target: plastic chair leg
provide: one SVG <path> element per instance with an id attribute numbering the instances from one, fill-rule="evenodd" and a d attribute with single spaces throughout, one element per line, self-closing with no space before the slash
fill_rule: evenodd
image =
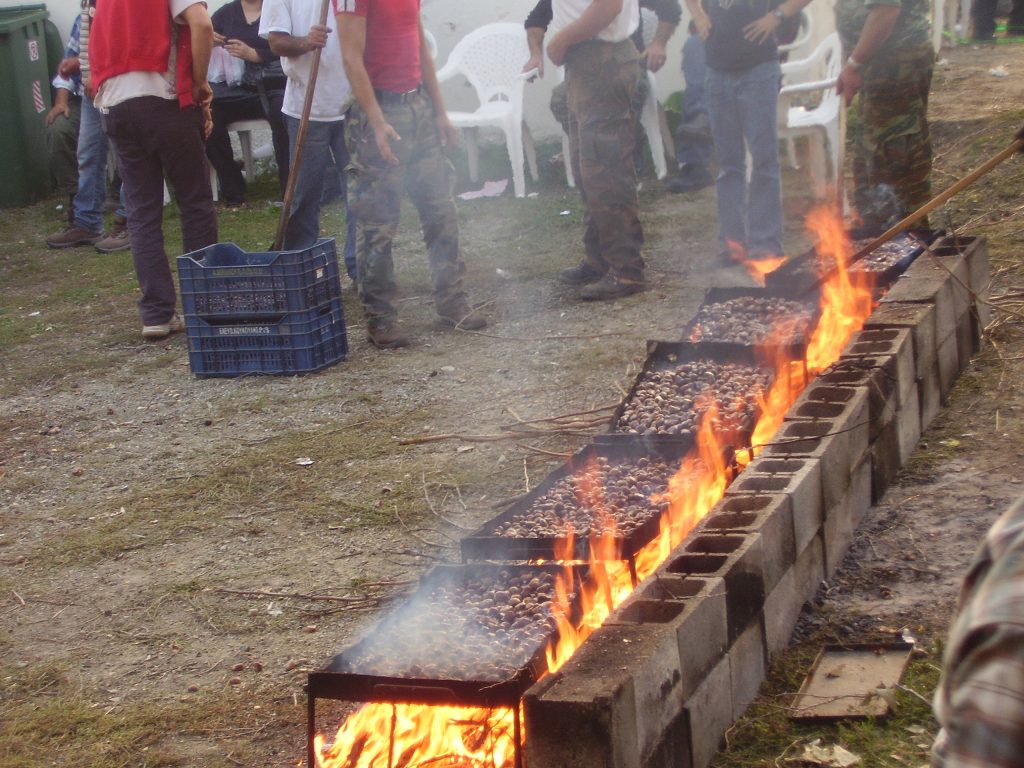
<path id="1" fill-rule="evenodd" d="M 533 180 L 538 182 L 539 176 L 535 145 L 532 133 L 524 120 L 521 125 L 522 129 L 523 141 L 526 158 L 529 171 Z"/>
<path id="2" fill-rule="evenodd" d="M 567 185 L 571 188 L 575 188 L 575 181 L 571 163 L 571 158 L 569 141 L 569 137 L 563 133 L 562 138 L 562 152 L 565 169 Z"/>
<path id="3" fill-rule="evenodd" d="M 523 140 L 521 135 L 513 128 L 507 125 L 503 129 L 505 133 L 506 145 L 512 171 L 514 194 L 517 198 L 525 197 L 525 183 L 524 160 Z"/>
<path id="4" fill-rule="evenodd" d="M 478 129 L 475 127 L 468 127 L 464 129 L 467 147 L 467 154 L 470 180 L 476 183 L 479 178 L 479 162 Z"/>
<path id="5" fill-rule="evenodd" d="M 248 130 L 238 131 L 239 138 L 243 159 L 245 176 L 248 183 L 255 182 L 256 175 L 252 147 L 252 133 Z"/>

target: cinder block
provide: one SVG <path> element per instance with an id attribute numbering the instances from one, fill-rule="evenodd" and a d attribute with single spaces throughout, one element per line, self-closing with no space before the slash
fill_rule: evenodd
<path id="1" fill-rule="evenodd" d="M 961 371 L 966 368 L 974 354 L 980 350 L 980 336 L 977 332 L 977 326 L 975 316 L 970 312 L 963 317 L 958 326 L 956 335 L 959 363 Z"/>
<path id="2" fill-rule="evenodd" d="M 850 546 L 856 529 L 871 505 L 871 461 L 864 461 L 855 468 L 851 475 L 851 484 L 847 495 L 840 504 L 826 510 L 826 515 L 822 530 L 824 539 L 826 576 L 830 576 L 834 574 Z"/>
<path id="3" fill-rule="evenodd" d="M 767 657 L 763 628 L 759 615 L 757 621 L 752 622 L 738 638 L 729 650 L 732 691 L 733 715 L 734 719 L 738 719 L 754 699 L 766 675 Z"/>
<path id="4" fill-rule="evenodd" d="M 919 379 L 928 373 L 936 358 L 936 310 L 933 304 L 890 302 L 881 302 L 865 322 L 864 330 L 903 328 L 911 331 L 913 342 L 915 366 L 915 378 Z"/>
<path id="5" fill-rule="evenodd" d="M 954 314 L 957 319 L 958 323 L 967 315 L 974 300 L 970 285 L 969 267 L 964 249 L 955 246 L 938 244 L 927 251 L 922 255 L 930 259 L 931 265 L 938 273 L 947 275 L 950 280 L 950 287 L 954 304 Z"/>
<path id="6" fill-rule="evenodd" d="M 934 305 L 936 311 L 935 320 L 936 339 L 942 339 L 953 332 L 956 326 L 957 310 L 952 289 L 952 280 L 950 274 L 936 265 L 923 253 L 894 284 L 882 300 L 882 304 L 893 302 L 908 303 L 925 303 Z"/>
<path id="7" fill-rule="evenodd" d="M 699 689 L 687 700 L 685 707 L 688 717 L 691 751 L 691 762 L 694 768 L 706 768 L 718 752 L 724 735 L 735 719 L 732 699 L 731 666 L 730 655 L 725 655 L 711 671 Z M 531 768 L 537 767 L 530 762 Z"/>
<path id="8" fill-rule="evenodd" d="M 863 330 L 855 335 L 842 354 L 840 360 L 853 358 L 872 359 L 879 361 L 891 356 L 892 362 L 887 360 L 881 365 L 887 375 L 895 375 L 897 383 L 898 405 L 902 407 L 908 391 L 916 387 L 916 370 L 914 356 L 913 338 L 909 329 L 879 329 Z"/>
<path id="9" fill-rule="evenodd" d="M 736 532 L 760 537 L 763 561 L 764 583 L 766 593 L 772 590 L 778 582 L 794 563 L 797 551 L 791 504 L 774 502 L 775 498 L 789 502 L 786 496 L 751 495 L 725 498 L 714 508 L 704 524 L 703 530 L 709 533 L 721 533 Z M 760 506 L 759 511 L 748 511 L 752 505 Z M 747 511 L 742 510 L 744 506 L 748 507 Z"/>
<path id="10" fill-rule="evenodd" d="M 799 526 L 809 525 L 815 529 L 823 518 L 826 495 L 820 461 L 809 457 L 795 457 L 766 453 L 754 460 L 732 484 L 727 490 L 725 499 L 741 495 L 785 494 L 790 497 L 794 517 L 799 517 Z"/>
<path id="11" fill-rule="evenodd" d="M 824 576 L 824 562 L 822 540 L 820 534 L 812 539 L 807 548 L 799 555 L 795 564 L 766 598 L 763 615 L 766 649 L 770 658 L 788 648 L 790 637 L 805 603 L 812 598 Z"/>
<path id="12" fill-rule="evenodd" d="M 730 645 L 760 612 L 765 598 L 762 545 L 759 537 L 739 534 L 712 534 L 703 532 L 690 538 L 683 546 L 683 553 L 669 558 L 666 569 L 670 573 L 688 573 L 717 564 L 717 574 L 725 581 L 727 623 L 727 641 Z"/>
<path id="13" fill-rule="evenodd" d="M 529 736 L 526 740 L 526 762 L 533 768 L 625 768 L 639 765 L 635 715 L 636 709 L 631 675 L 622 670 L 622 650 L 613 659 L 597 660 L 593 655 L 581 653 L 585 644 L 562 669 L 546 677 L 528 691 L 524 698 L 525 726 Z M 588 643 L 603 634 L 602 630 L 589 639 Z"/>
<path id="14" fill-rule="evenodd" d="M 872 491 L 872 503 L 879 503 L 901 466 L 898 427 L 897 421 L 893 420 L 886 429 L 880 431 L 877 437 L 871 444 L 869 451 L 871 459 Z"/>
<path id="15" fill-rule="evenodd" d="M 937 352 L 940 394 L 942 404 L 945 404 L 961 370 L 957 337 L 955 332 L 942 340 L 939 344 Z"/>
<path id="16" fill-rule="evenodd" d="M 922 433 L 920 396 L 919 387 L 915 386 L 908 394 L 907 402 L 897 411 L 899 454 L 899 466 L 904 466 L 915 450 Z"/>
<path id="17" fill-rule="evenodd" d="M 688 714 L 684 709 L 670 725 L 665 734 L 663 739 L 653 754 L 642 762 L 643 768 L 692 768 L 691 755 L 691 748 L 689 735 L 690 731 Z"/>
<path id="18" fill-rule="evenodd" d="M 918 386 L 921 428 L 923 434 L 940 410 L 942 400 L 940 366 L 937 358 L 927 375 L 919 379 Z"/>
<path id="19" fill-rule="evenodd" d="M 949 236 L 943 240 L 943 245 L 950 245 L 962 249 L 968 264 L 969 285 L 975 297 L 976 319 L 979 325 L 979 329 L 983 330 L 991 320 L 991 306 L 987 303 L 990 298 L 991 276 L 990 264 L 986 237 L 967 237 Z"/>

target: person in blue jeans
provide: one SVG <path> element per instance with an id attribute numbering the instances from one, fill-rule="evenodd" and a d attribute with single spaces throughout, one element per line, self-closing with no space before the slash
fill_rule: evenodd
<path id="1" fill-rule="evenodd" d="M 781 79 L 777 35 L 811 0 L 710 0 L 686 0 L 697 32 L 705 40 L 707 65 L 706 94 L 713 142 L 720 169 L 716 180 L 719 238 L 722 259 L 767 259 L 783 255 L 783 217 L 777 129 L 777 105 Z M 747 182 L 746 152 L 751 156 L 750 178 Z"/>
<path id="2" fill-rule="evenodd" d="M 53 82 L 53 86 L 80 94 L 80 118 L 76 148 L 77 180 L 76 192 L 71 196 L 68 214 L 68 227 L 45 238 L 50 248 L 69 248 L 92 245 L 102 254 L 128 249 L 131 243 L 127 227 L 127 215 L 123 185 L 120 194 L 120 201 L 113 218 L 114 227 L 105 238 L 103 212 L 107 191 L 106 175 L 109 145 L 102 127 L 101 117 L 93 102 L 90 84 L 88 42 L 91 19 L 89 11 L 95 2 L 84 2 L 82 12 L 75 22 L 58 75 Z"/>
<path id="3" fill-rule="evenodd" d="M 710 185 L 715 181 L 710 169 L 713 152 L 713 147 L 705 88 L 707 73 L 705 44 L 692 19 L 689 24 L 689 34 L 682 50 L 682 70 L 686 88 L 683 93 L 681 121 L 676 132 L 676 159 L 679 165 L 679 171 L 665 183 L 666 190 L 675 193 L 697 191 Z"/>
<path id="4" fill-rule="evenodd" d="M 328 26 L 319 24 L 320 0 L 264 0 L 259 35 L 268 39 L 271 51 L 281 58 L 287 81 L 282 109 L 289 136 L 292 158 L 294 158 L 296 141 L 312 65 L 313 51 L 322 49 L 308 126 L 284 240 L 284 249 L 298 249 L 310 246 L 320 237 L 320 211 L 325 179 L 328 172 L 344 171 L 350 160 L 345 141 L 345 116 L 351 90 L 341 60 L 341 52 L 336 32 Z M 354 282 L 357 278 L 356 255 L 356 222 L 348 206 L 346 185 L 341 184 L 341 192 L 345 199 L 346 235 L 344 249 L 345 270 Z"/>

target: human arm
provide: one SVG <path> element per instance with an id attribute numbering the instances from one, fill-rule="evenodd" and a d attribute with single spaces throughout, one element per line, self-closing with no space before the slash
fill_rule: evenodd
<path id="1" fill-rule="evenodd" d="M 530 56 L 523 68 L 524 73 L 536 69 L 539 76 L 543 77 L 544 71 L 544 60 L 543 45 L 546 29 L 541 27 L 528 27 L 526 30 Z"/>
<path id="2" fill-rule="evenodd" d="M 191 36 L 192 76 L 192 90 L 193 102 L 204 111 L 204 136 L 208 138 L 213 128 L 210 106 L 212 102 L 212 90 L 208 80 L 208 69 L 213 46 L 213 25 L 204 3 L 198 2 L 189 6 L 180 14 L 180 18 L 189 28 Z"/>
<path id="3" fill-rule="evenodd" d="M 665 63 L 667 56 L 666 51 L 668 43 L 682 19 L 682 10 L 678 0 L 641 0 L 640 7 L 652 9 L 658 20 L 657 26 L 651 42 L 642 52 L 648 68 L 651 72 L 657 72 Z"/>
<path id="4" fill-rule="evenodd" d="M 697 32 L 703 41 L 707 39 L 711 29 L 711 22 L 710 18 L 702 6 L 699 0 L 686 0 L 686 4 Z"/>
<path id="5" fill-rule="evenodd" d="M 375 95 L 364 61 L 366 38 L 366 18 L 352 13 L 338 13 L 336 17 L 342 54 L 343 65 L 353 93 L 373 132 L 378 150 L 385 161 L 392 165 L 397 165 L 399 161 L 392 151 L 390 144 L 392 140 L 401 142 L 401 137 L 387 121 Z"/>
<path id="6" fill-rule="evenodd" d="M 54 104 L 45 117 L 45 124 L 48 126 L 52 125 L 61 114 L 66 118 L 70 117 L 70 109 L 69 105 L 70 97 L 70 91 L 64 88 L 57 88 L 54 98 Z"/>
<path id="7" fill-rule="evenodd" d="M 805 6 L 809 4 L 810 0 L 787 0 L 767 13 L 759 19 L 745 26 L 743 32 L 745 39 L 756 44 L 764 43 L 774 35 L 781 25 L 784 19 L 789 19 L 799 13 Z"/>
<path id="8" fill-rule="evenodd" d="M 622 9 L 624 0 L 593 0 L 580 17 L 559 31 L 549 42 L 547 48 L 548 56 L 553 63 L 560 66 L 564 63 L 567 50 L 575 44 L 594 38 L 603 30 L 609 26 Z"/>
<path id="9" fill-rule="evenodd" d="M 311 27 L 306 35 L 295 36 L 285 32 L 271 31 L 268 38 L 271 52 L 280 57 L 298 57 L 326 46 L 330 30 L 329 26 L 316 24 Z"/>
<path id="10" fill-rule="evenodd" d="M 900 5 L 872 5 L 854 50 L 850 53 L 838 78 L 836 88 L 838 93 L 844 95 L 846 104 L 850 103 L 863 84 L 862 67 L 869 63 L 874 56 L 891 35 L 901 11 Z"/>
<path id="11" fill-rule="evenodd" d="M 420 55 L 422 84 L 433 102 L 435 113 L 435 120 L 441 145 L 447 147 L 454 146 L 457 138 L 457 131 L 450 121 L 445 108 L 432 57 L 431 58 L 422 22 L 420 20 Z"/>

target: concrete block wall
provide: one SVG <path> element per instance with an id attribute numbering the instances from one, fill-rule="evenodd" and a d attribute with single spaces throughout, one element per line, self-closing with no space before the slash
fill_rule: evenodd
<path id="1" fill-rule="evenodd" d="M 529 768 L 706 768 L 718 750 L 725 733 L 755 697 L 772 655 L 785 649 L 802 607 L 842 560 L 863 517 L 910 454 L 975 347 L 985 324 L 982 296 L 987 289 L 987 250 L 983 238 L 944 239 L 910 266 L 834 365 L 805 389 L 770 444 L 740 474 L 702 523 L 584 644 L 563 668 L 540 682 L 524 697 Z"/>

